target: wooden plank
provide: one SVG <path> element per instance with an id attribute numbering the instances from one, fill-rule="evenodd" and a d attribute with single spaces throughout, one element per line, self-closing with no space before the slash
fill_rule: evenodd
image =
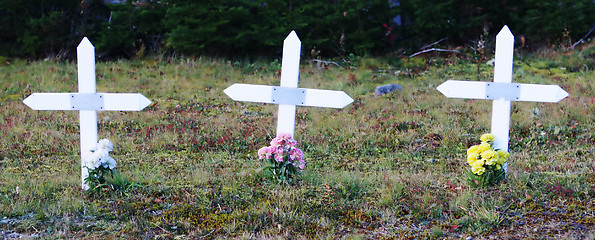
<path id="1" fill-rule="evenodd" d="M 235 83 L 224 90 L 224 93 L 235 101 L 253 102 L 266 103 L 272 103 L 272 92 L 273 86 L 262 85 L 248 84 Z"/>
<path id="2" fill-rule="evenodd" d="M 513 74 L 513 65 L 514 43 L 514 37 L 508 27 L 504 26 L 501 30 L 496 37 L 496 46 L 494 74 L 494 82 L 511 83 Z"/>
<path id="3" fill-rule="evenodd" d="M 305 91 L 305 102 L 296 102 L 292 105 L 315 107 L 342 108 L 353 102 L 353 99 L 343 91 L 327 90 L 300 88 L 295 88 L 295 91 Z M 267 103 L 274 103 L 271 97 L 274 86 L 246 84 L 238 84 L 237 82 L 223 91 L 231 98 L 236 101 Z"/>
<path id="4" fill-rule="evenodd" d="M 294 138 L 295 123 L 296 105 L 289 105 L 281 104 L 280 106 L 279 104 L 278 115 L 277 127 L 276 132 L 278 137 L 281 134 L 288 134 Z"/>
<path id="5" fill-rule="evenodd" d="M 71 95 L 76 95 L 79 93 L 34 93 L 22 101 L 33 110 L 60 110 L 64 111 L 77 110 L 79 109 L 72 109 L 71 102 Z M 151 101 L 139 93 L 101 93 L 104 97 L 104 106 L 103 111 L 139 111 L 151 104 Z"/>
<path id="6" fill-rule="evenodd" d="M 96 93 L 96 79 L 95 56 L 94 47 L 88 39 L 89 38 L 84 37 L 80 44 L 78 45 L 77 50 L 77 67 L 78 83 L 79 93 Z"/>
<path id="7" fill-rule="evenodd" d="M 499 83 L 512 83 L 514 44 L 514 37 L 508 27 L 505 25 L 496 37 L 496 49 L 494 75 L 494 82 Z M 510 124 L 510 110 L 511 106 L 509 100 L 502 99 L 498 99 L 493 101 L 492 113 L 491 132 L 495 137 L 493 148 L 508 151 Z"/>
<path id="8" fill-rule="evenodd" d="M 70 97 L 71 93 L 34 93 L 29 96 L 22 101 L 29 107 L 34 110 L 72 110 L 70 102 Z"/>
<path id="9" fill-rule="evenodd" d="M 103 93 L 104 97 L 104 111 L 140 111 L 151 104 L 153 102 L 147 98 L 143 95 L 139 93 Z"/>
<path id="10" fill-rule="evenodd" d="M 286 87 L 297 88 L 299 79 L 299 69 L 301 46 L 301 42 L 294 30 L 285 38 L 283 46 L 282 69 L 280 87 Z M 284 133 L 290 134 L 290 136 L 294 137 L 296 106 L 293 105 L 279 104 L 277 131 L 277 135 Z"/>
<path id="11" fill-rule="evenodd" d="M 486 82 L 464 81 L 454 80 L 448 80 L 436 88 L 446 97 L 453 98 L 478 99 L 486 99 Z M 513 101 L 547 102 L 558 102 L 568 96 L 568 93 L 560 87 L 556 85 L 528 84 L 520 84 L 520 94 L 518 99 Z"/>
<path id="12" fill-rule="evenodd" d="M 530 84 L 520 84 L 520 97 L 518 101 L 543 102 L 548 102 L 553 103 L 558 102 L 570 95 L 558 85 L 552 85 Z"/>
<path id="13" fill-rule="evenodd" d="M 457 80 L 448 80 L 437 87 L 437 90 L 441 92 L 445 96 L 449 98 L 454 98 L 477 99 L 486 99 L 486 82 L 463 81 Z"/>
<path id="14" fill-rule="evenodd" d="M 77 68 L 79 93 L 96 93 L 96 79 L 95 56 L 94 47 L 88 39 L 85 36 L 77 48 Z M 94 147 L 98 141 L 97 112 L 95 111 L 79 111 L 80 136 L 81 158 L 81 180 L 83 189 L 87 190 L 89 187 L 84 181 L 88 176 L 88 169 L 84 167 L 83 158 L 84 153 L 88 151 Z"/>
<path id="15" fill-rule="evenodd" d="M 306 96 L 304 106 L 318 107 L 337 108 L 343 108 L 353 102 L 353 99 L 343 91 L 326 90 L 312 89 L 306 89 Z"/>
<path id="16" fill-rule="evenodd" d="M 300 62 L 301 42 L 294 30 L 284 39 L 283 49 L 281 78 L 280 87 L 288 87 L 297 88 L 299 80 L 299 66 Z"/>

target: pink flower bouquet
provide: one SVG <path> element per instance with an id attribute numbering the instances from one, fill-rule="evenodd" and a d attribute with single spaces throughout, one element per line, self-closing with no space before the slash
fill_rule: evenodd
<path id="1" fill-rule="evenodd" d="M 289 184 L 294 177 L 298 172 L 298 170 L 303 170 L 306 164 L 303 158 L 303 153 L 300 149 L 296 147 L 297 143 L 289 134 L 280 134 L 271 141 L 270 145 L 262 148 L 258 150 L 259 159 L 266 159 L 270 164 L 263 169 L 270 173 L 275 182 Z"/>

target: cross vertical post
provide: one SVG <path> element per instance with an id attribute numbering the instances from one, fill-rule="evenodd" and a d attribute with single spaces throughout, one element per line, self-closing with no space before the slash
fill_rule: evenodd
<path id="1" fill-rule="evenodd" d="M 493 100 L 491 124 L 491 133 L 495 136 L 493 148 L 508 151 L 509 145 L 510 117 L 511 101 L 554 102 L 558 102 L 568 96 L 568 93 L 556 85 L 524 84 L 512 83 L 513 69 L 514 37 L 508 27 L 505 25 L 496 38 L 496 50 L 494 76 L 494 82 L 461 81 L 457 80 L 448 80 L 436 88 L 446 97 L 453 98 L 480 99 Z M 507 167 L 507 163 L 503 167 L 506 173 Z"/>
<path id="2" fill-rule="evenodd" d="M 96 94 L 96 80 L 95 57 L 94 47 L 86 37 L 81 42 L 77 48 L 77 69 L 79 93 Z M 80 135 L 81 159 L 85 153 L 94 147 L 98 140 L 97 117 L 97 112 L 94 110 L 82 110 L 79 113 Z M 84 180 L 88 177 L 88 169 L 84 167 L 84 162 L 81 161 L 81 179 L 83 188 L 87 189 L 88 187 Z"/>
<path id="3" fill-rule="evenodd" d="M 249 84 L 240 84 L 236 83 L 224 90 L 224 93 L 234 100 L 239 101 L 267 103 L 279 104 L 277 127 L 277 136 L 283 133 L 289 134 L 294 138 L 295 124 L 296 106 L 304 106 L 342 108 L 354 101 L 345 92 L 340 91 L 298 88 L 299 76 L 299 69 L 301 46 L 301 42 L 294 30 L 284 39 L 281 79 L 280 86 L 273 86 Z"/>
<path id="4" fill-rule="evenodd" d="M 514 37 L 508 27 L 505 25 L 496 37 L 496 46 L 494 76 L 494 82 L 499 83 L 512 83 L 513 69 Z M 511 101 L 504 98 L 493 99 L 492 113 L 491 130 L 495 137 L 494 144 L 494 149 L 500 149 L 508 152 L 509 138 Z M 507 167 L 507 162 L 503 166 L 506 173 Z"/>
<path id="5" fill-rule="evenodd" d="M 81 158 L 81 177 L 82 187 L 85 191 L 90 187 L 84 182 L 88 175 L 88 169 L 84 167 L 83 156 L 89 151 L 94 148 L 98 141 L 97 115 L 97 111 L 139 111 L 151 104 L 151 101 L 139 93 L 96 93 L 96 79 L 95 56 L 94 47 L 85 36 L 77 48 L 77 66 L 78 88 L 79 92 L 75 93 L 33 93 L 22 102 L 34 110 L 48 110 L 79 111 L 80 136 Z"/>
<path id="6" fill-rule="evenodd" d="M 299 69 L 301 46 L 301 42 L 296 33 L 293 30 L 284 41 L 283 49 L 282 66 L 280 87 L 297 88 L 299 80 Z M 293 139 L 294 134 L 295 118 L 296 110 L 296 105 L 284 104 L 280 104 L 279 107 L 278 114 L 277 135 L 284 133 L 290 134 Z"/>

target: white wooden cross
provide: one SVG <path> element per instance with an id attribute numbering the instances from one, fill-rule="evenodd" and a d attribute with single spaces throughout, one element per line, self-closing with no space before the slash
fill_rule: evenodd
<path id="1" fill-rule="evenodd" d="M 80 111 L 79 122 L 80 120 L 80 134 L 81 158 L 85 152 L 96 146 L 98 140 L 97 121 L 97 111 L 139 111 L 151 104 L 151 101 L 139 93 L 96 93 L 96 86 L 95 55 L 94 47 L 85 36 L 77 48 L 77 64 L 79 91 L 78 93 L 34 93 L 23 100 L 24 104 L 35 110 L 69 110 Z M 83 189 L 87 190 L 89 186 L 84 181 L 88 175 L 88 171 L 81 160 L 81 177 Z"/>
<path id="2" fill-rule="evenodd" d="M 282 62 L 281 81 L 280 86 L 255 85 L 251 84 L 234 84 L 223 91 L 235 101 L 257 102 L 279 104 L 277 131 L 277 135 L 284 133 L 294 136 L 294 132 L 296 105 L 303 106 L 342 108 L 353 102 L 352 98 L 342 91 L 325 90 L 298 88 L 299 68 L 301 45 L 301 41 L 293 30 L 284 41 Z"/>
<path id="3" fill-rule="evenodd" d="M 510 115 L 511 101 L 553 102 L 558 102 L 568 96 L 568 93 L 557 85 L 524 84 L 512 83 L 513 65 L 514 37 L 508 27 L 505 25 L 496 38 L 496 50 L 494 76 L 494 82 L 460 81 L 448 80 L 436 88 L 447 97 L 452 98 L 485 99 L 493 100 L 491 132 L 495 136 L 494 149 L 500 149 L 508 151 L 510 122 Z M 506 163 L 504 167 L 506 172 Z"/>

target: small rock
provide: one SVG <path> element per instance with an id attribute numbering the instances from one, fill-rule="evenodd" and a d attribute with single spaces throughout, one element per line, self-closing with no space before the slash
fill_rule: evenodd
<path id="1" fill-rule="evenodd" d="M 424 160 L 429 163 L 435 163 L 439 160 L 432 158 Z"/>
<path id="2" fill-rule="evenodd" d="M 7 239 L 17 239 L 22 238 L 21 234 L 17 233 L 10 233 L 5 235 Z"/>
<path id="3" fill-rule="evenodd" d="M 398 90 L 400 91 L 402 88 L 402 86 L 398 84 L 386 84 L 388 85 L 384 85 L 376 87 L 375 91 L 376 95 L 382 95 L 393 91 Z"/>
<path id="4" fill-rule="evenodd" d="M 495 59 L 492 59 L 488 61 L 485 63 L 490 66 L 495 66 Z"/>
<path id="5" fill-rule="evenodd" d="M 0 224 L 10 224 L 14 221 L 15 221 L 14 219 L 10 219 L 6 217 L 4 217 L 1 221 L 0 219 Z"/>
<path id="6" fill-rule="evenodd" d="M 536 107 L 531 111 L 531 115 L 534 117 L 539 117 L 541 116 L 540 109 Z"/>

